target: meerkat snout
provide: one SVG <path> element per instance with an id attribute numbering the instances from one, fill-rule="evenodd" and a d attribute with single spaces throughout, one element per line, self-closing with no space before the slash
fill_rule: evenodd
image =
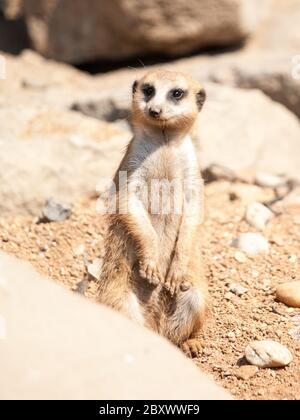
<path id="1" fill-rule="evenodd" d="M 160 117 L 162 113 L 162 110 L 160 109 L 154 109 L 150 107 L 148 113 L 149 111 L 149 115 L 153 118 L 156 119 Z"/>

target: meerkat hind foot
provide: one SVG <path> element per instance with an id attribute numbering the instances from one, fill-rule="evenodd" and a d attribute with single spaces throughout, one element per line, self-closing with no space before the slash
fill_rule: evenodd
<path id="1" fill-rule="evenodd" d="M 185 292 L 189 290 L 191 286 L 190 282 L 184 279 L 185 278 L 178 277 L 173 275 L 173 276 L 167 278 L 164 284 L 164 287 L 168 290 L 172 297 L 173 296 L 177 294 L 181 291 L 181 292 Z"/>
<path id="2" fill-rule="evenodd" d="M 190 358 L 196 358 L 200 356 L 201 356 L 203 349 L 202 343 L 200 339 L 192 338 L 193 339 L 189 339 L 182 344 L 181 346 L 181 350 Z"/>

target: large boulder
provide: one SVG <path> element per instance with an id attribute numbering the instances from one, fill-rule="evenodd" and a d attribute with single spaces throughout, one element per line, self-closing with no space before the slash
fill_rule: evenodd
<path id="1" fill-rule="evenodd" d="M 296 116 L 279 103 L 273 101 L 259 90 L 245 90 L 203 81 L 207 92 L 207 101 L 200 116 L 195 138 L 196 142 L 199 147 L 199 157 L 203 169 L 214 163 L 219 164 L 237 171 L 252 170 L 266 171 L 275 174 L 283 174 L 300 179 L 300 123 Z M 107 99 L 115 103 L 116 111 L 126 108 L 130 109 L 131 101 L 127 86 L 131 84 L 136 77 L 140 77 L 140 71 L 131 73 L 127 71 L 102 78 L 102 83 L 107 85 L 101 92 L 107 95 Z M 90 108 L 92 116 L 96 107 L 103 108 L 103 99 L 99 102 L 88 101 L 87 103 L 83 100 L 81 108 L 85 113 Z M 205 80 L 204 75 L 190 68 L 188 72 L 201 81 Z M 179 69 L 184 70 L 184 65 Z M 176 65 L 176 69 L 180 68 Z"/>
<path id="2" fill-rule="evenodd" d="M 118 60 L 139 54 L 145 55 L 149 53 L 171 55 L 178 55 L 209 47 L 233 45 L 243 40 L 253 32 L 269 4 L 269 0 L 192 0 L 188 1 L 182 0 L 115 0 L 42 0 L 24 0 L 24 11 L 29 33 L 34 47 L 45 56 L 68 62 L 76 63 L 98 59 Z"/>
<path id="3" fill-rule="evenodd" d="M 250 43 L 250 47 L 256 50 L 260 49 L 266 52 L 271 51 L 292 51 L 296 54 L 299 54 L 300 44 L 300 33 L 299 29 L 300 13 L 300 5 L 299 0 L 271 0 L 270 5 L 270 11 L 263 25 L 262 24 Z"/>
<path id="4" fill-rule="evenodd" d="M 60 201 L 71 203 L 95 192 L 98 183 L 104 178 L 111 178 L 122 156 L 123 150 L 130 138 L 130 133 L 121 130 L 113 125 L 83 116 L 78 113 L 57 110 L 48 106 L 38 107 L 17 105 L 0 108 L 0 215 L 17 214 L 28 214 L 39 215 L 46 200 L 52 197 Z"/>
<path id="5" fill-rule="evenodd" d="M 246 169 L 259 170 L 276 174 L 285 174 L 300 179 L 300 123 L 296 116 L 281 105 L 271 100 L 264 94 L 257 90 L 244 90 L 206 83 L 208 101 L 199 120 L 198 136 L 201 147 L 200 157 L 203 167 L 216 163 L 237 171 Z"/>
<path id="6" fill-rule="evenodd" d="M 0 399 L 77 399 L 112 400 L 140 399 L 144 400 L 159 399 L 221 400 L 232 399 L 229 394 L 216 385 L 204 375 L 177 349 L 164 339 L 153 333 L 136 325 L 120 315 L 103 306 L 94 304 L 79 296 L 74 295 L 40 276 L 26 264 L 0 253 L 1 280 L 0 285 L 0 344 L 1 348 L 0 367 Z"/>
<path id="7" fill-rule="evenodd" d="M 227 60 L 220 63 L 220 67 L 215 67 L 215 70 L 210 73 L 210 78 L 220 83 L 228 83 L 234 86 L 249 89 L 259 89 L 274 100 L 283 104 L 300 118 L 300 55 L 284 52 L 271 53 L 273 54 L 262 53 L 248 54 L 241 57 L 236 56 L 233 60 Z"/>
<path id="8" fill-rule="evenodd" d="M 89 116 L 112 121 L 128 114 L 131 106 L 131 86 L 134 80 L 142 76 L 146 70 L 124 70 L 94 77 L 82 73 L 66 65 L 45 60 L 34 53 L 25 52 L 20 58 L 7 56 L 7 79 L 0 82 L 0 142 L 1 146 L 0 163 L 0 207 L 2 214 L 15 213 L 29 213 L 38 214 L 45 200 L 51 197 L 66 201 L 74 201 L 94 190 L 100 178 L 111 176 L 122 156 L 124 148 L 131 136 L 128 126 L 124 131 L 117 123 L 111 124 L 68 111 L 73 108 Z M 199 155 L 203 168 L 213 163 L 219 163 L 236 170 L 245 169 L 268 171 L 275 174 L 281 173 L 300 178 L 300 126 L 295 115 L 257 90 L 244 90 L 207 83 L 207 80 L 227 77 L 235 85 L 234 73 L 237 79 L 236 62 L 229 65 L 227 59 L 220 57 L 200 65 L 197 58 L 178 62 L 167 67 L 186 71 L 203 82 L 208 92 L 208 99 L 200 118 L 197 133 L 197 143 L 200 147 Z M 244 75 L 256 69 L 246 61 L 239 66 L 244 68 Z M 227 67 L 231 71 L 221 72 Z"/>

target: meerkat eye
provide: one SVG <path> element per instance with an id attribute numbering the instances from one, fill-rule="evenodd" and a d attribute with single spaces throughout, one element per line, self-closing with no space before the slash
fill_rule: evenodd
<path id="1" fill-rule="evenodd" d="M 174 99 L 178 100 L 182 99 L 185 94 L 185 91 L 181 89 L 175 89 L 171 91 L 171 97 Z"/>
<path id="2" fill-rule="evenodd" d="M 145 85 L 142 90 L 144 94 L 147 98 L 152 97 L 155 93 L 155 88 L 151 85 Z"/>

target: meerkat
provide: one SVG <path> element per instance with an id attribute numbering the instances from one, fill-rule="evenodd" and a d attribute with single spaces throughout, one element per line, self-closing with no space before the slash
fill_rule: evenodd
<path id="1" fill-rule="evenodd" d="M 200 227 L 202 223 L 201 200 L 202 195 L 198 190 L 202 184 L 200 171 L 191 135 L 194 125 L 206 99 L 205 89 L 186 74 L 162 70 L 156 70 L 148 73 L 133 85 L 132 115 L 134 136 L 114 178 L 116 205 L 114 214 L 107 214 L 108 231 L 105 240 L 105 252 L 102 272 L 98 285 L 98 301 L 119 311 L 136 322 L 151 329 L 164 336 L 181 348 L 189 357 L 197 357 L 201 351 L 201 331 L 207 310 L 208 294 L 201 256 L 201 242 Z M 161 188 L 157 189 L 158 201 L 149 193 L 154 180 L 160 187 L 166 179 L 173 188 L 174 183 L 183 187 L 181 193 L 174 196 L 172 211 L 165 211 L 160 201 L 163 196 Z M 126 175 L 123 181 L 119 174 Z"/>

